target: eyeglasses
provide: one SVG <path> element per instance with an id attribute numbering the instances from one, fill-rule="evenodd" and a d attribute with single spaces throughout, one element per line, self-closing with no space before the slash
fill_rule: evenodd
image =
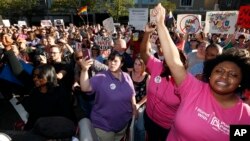
<path id="1" fill-rule="evenodd" d="M 77 62 L 78 60 L 83 59 L 83 56 L 78 56 L 80 57 L 76 57 Z"/>
<path id="2" fill-rule="evenodd" d="M 58 52 L 49 52 L 52 54 L 56 54 L 60 52 Z"/>

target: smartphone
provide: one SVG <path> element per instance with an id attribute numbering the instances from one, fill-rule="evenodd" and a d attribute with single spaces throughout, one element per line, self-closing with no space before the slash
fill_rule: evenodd
<path id="1" fill-rule="evenodd" d="M 155 26 L 156 24 L 156 18 L 153 14 L 153 10 L 155 9 L 150 9 L 150 24 L 151 26 Z"/>
<path id="2" fill-rule="evenodd" d="M 89 59 L 91 58 L 91 53 L 90 49 L 85 49 L 84 48 L 83 53 L 84 59 L 86 56 L 88 60 Z"/>

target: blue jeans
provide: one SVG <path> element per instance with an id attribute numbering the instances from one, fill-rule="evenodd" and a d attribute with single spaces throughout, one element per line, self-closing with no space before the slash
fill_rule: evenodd
<path id="1" fill-rule="evenodd" d="M 134 125 L 134 141 L 145 141 L 145 132 L 144 121 L 144 117 L 143 117 L 145 109 L 146 108 L 144 104 L 143 106 L 142 106 L 137 110 L 139 111 L 138 118 L 135 120 Z"/>

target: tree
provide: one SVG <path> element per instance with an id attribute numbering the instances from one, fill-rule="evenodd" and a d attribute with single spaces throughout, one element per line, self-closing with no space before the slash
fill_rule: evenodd
<path id="1" fill-rule="evenodd" d="M 77 13 L 79 9 L 83 6 L 88 6 L 88 12 L 98 12 L 98 8 L 96 8 L 96 4 L 99 3 L 100 0 L 86 0 L 82 1 L 76 0 L 54 0 L 51 6 L 50 11 L 53 12 L 69 12 L 73 10 L 76 14 Z"/>
<path id="2" fill-rule="evenodd" d="M 0 14 L 6 17 L 17 18 L 16 20 L 21 17 L 25 17 L 29 18 L 32 14 L 38 4 L 38 0 L 1 0 L 0 3 Z"/>
<path id="3" fill-rule="evenodd" d="M 159 0 L 159 1 L 162 5 L 167 11 L 167 12 L 174 11 L 176 8 L 176 4 L 167 0 Z"/>
<path id="4" fill-rule="evenodd" d="M 105 8 L 106 8 L 108 13 L 112 16 L 115 21 L 118 21 L 119 19 L 119 17 L 124 16 L 128 16 L 129 10 L 128 12 L 128 8 L 130 8 L 134 7 L 134 0 L 113 0 L 113 2 L 112 3 L 106 2 L 105 4 Z"/>

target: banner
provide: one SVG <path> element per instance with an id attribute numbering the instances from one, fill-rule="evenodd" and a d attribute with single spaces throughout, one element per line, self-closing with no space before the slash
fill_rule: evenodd
<path id="1" fill-rule="evenodd" d="M 201 15 L 187 14 L 181 14 L 177 15 L 177 30 L 182 33 L 185 34 L 193 34 L 199 32 L 201 28 Z"/>
<path id="2" fill-rule="evenodd" d="M 205 33 L 210 33 L 229 34 L 233 34 L 235 31 L 235 27 L 238 16 L 238 11 L 215 11 L 211 12 L 207 12 L 206 14 L 205 27 Z"/>
<path id="3" fill-rule="evenodd" d="M 238 25 L 243 28 L 250 28 L 250 6 L 241 6 L 239 12 L 238 20 L 237 21 L 237 25 Z"/>

